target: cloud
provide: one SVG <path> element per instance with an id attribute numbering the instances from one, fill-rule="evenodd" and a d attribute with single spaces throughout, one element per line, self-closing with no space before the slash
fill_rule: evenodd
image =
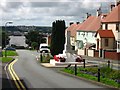
<path id="1" fill-rule="evenodd" d="M 87 12 L 93 14 L 91 15 L 95 15 L 96 11 L 101 5 L 102 2 L 102 7 L 106 7 L 102 9 L 104 10 L 102 11 L 107 11 L 108 5 L 109 2 L 106 1 L 112 1 L 110 0 L 33 0 L 18 0 L 17 2 L 14 0 L 1 0 L 0 3 L 0 12 L 2 12 L 2 14 L 0 14 L 0 17 L 2 17 L 3 23 L 9 20 L 14 20 L 12 21 L 17 23 L 15 24 L 19 24 L 21 23 L 25 24 L 38 25 L 50 25 L 50 23 L 57 19 L 62 19 L 66 20 L 67 23 L 69 23 L 69 21 L 80 21 L 80 23 L 83 19 L 83 16 L 85 19 L 85 15 Z M 1 26 L 1 22 L 0 24 Z"/>

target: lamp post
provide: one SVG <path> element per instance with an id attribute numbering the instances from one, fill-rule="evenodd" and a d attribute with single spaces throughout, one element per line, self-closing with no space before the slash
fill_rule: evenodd
<path id="1" fill-rule="evenodd" d="M 6 26 L 7 28 L 7 24 L 12 24 L 14 22 L 10 21 L 8 22 L 6 22 L 5 25 L 5 31 L 7 34 Z M 5 57 L 7 57 L 6 45 L 7 44 L 6 41 L 6 35 L 5 38 Z"/>

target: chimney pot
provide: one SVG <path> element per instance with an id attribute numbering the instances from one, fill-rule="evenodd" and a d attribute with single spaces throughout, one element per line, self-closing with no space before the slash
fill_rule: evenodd
<path id="1" fill-rule="evenodd" d="M 111 12 L 112 10 L 115 6 L 114 4 L 111 4 Z"/>
<path id="2" fill-rule="evenodd" d="M 76 22 L 76 24 L 79 24 L 81 22 Z"/>
<path id="3" fill-rule="evenodd" d="M 70 22 L 70 25 L 75 24 L 72 22 Z"/>

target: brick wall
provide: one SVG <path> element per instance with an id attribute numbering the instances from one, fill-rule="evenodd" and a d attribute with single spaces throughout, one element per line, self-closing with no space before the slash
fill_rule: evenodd
<path id="1" fill-rule="evenodd" d="M 99 57 L 99 51 L 97 50 L 95 50 L 94 55 L 94 57 Z"/>
<path id="2" fill-rule="evenodd" d="M 105 56 L 105 60 L 106 59 L 119 60 L 120 60 L 120 52 L 118 53 L 117 54 L 116 50 L 105 50 L 105 54 L 104 52 Z M 97 50 L 95 50 L 94 57 L 99 57 L 99 51 Z"/>

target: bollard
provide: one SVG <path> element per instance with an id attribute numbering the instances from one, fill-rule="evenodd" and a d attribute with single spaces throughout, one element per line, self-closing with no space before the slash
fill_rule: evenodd
<path id="1" fill-rule="evenodd" d="M 83 59 L 83 65 L 85 69 L 85 59 Z"/>
<path id="2" fill-rule="evenodd" d="M 110 68 L 110 61 L 108 59 L 108 68 Z"/>
<path id="3" fill-rule="evenodd" d="M 75 75 L 77 75 L 77 64 L 75 64 Z"/>
<path id="4" fill-rule="evenodd" d="M 40 55 L 40 60 L 42 63 L 42 52 Z"/>
<path id="5" fill-rule="evenodd" d="M 100 68 L 98 68 L 98 82 L 100 82 Z"/>

